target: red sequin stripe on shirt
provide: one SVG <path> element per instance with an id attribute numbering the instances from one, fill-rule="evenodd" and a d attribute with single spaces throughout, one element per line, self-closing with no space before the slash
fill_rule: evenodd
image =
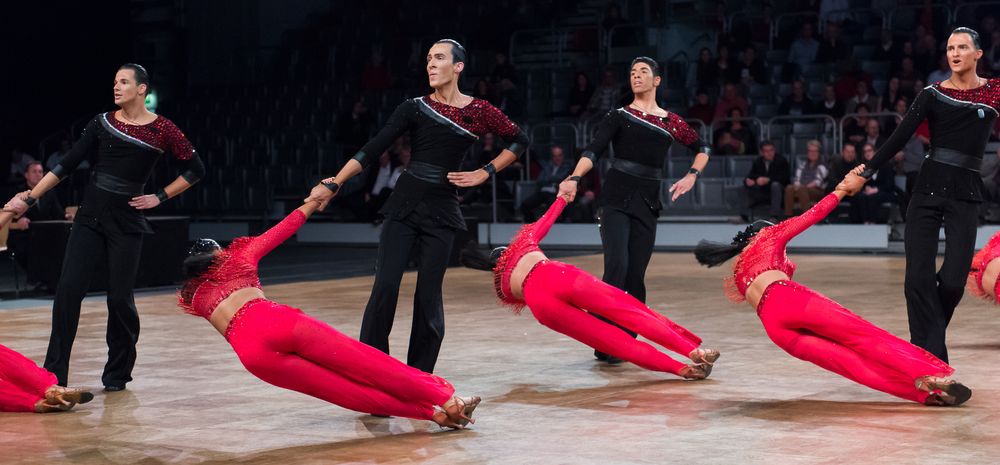
<path id="1" fill-rule="evenodd" d="M 984 85 L 972 89 L 964 90 L 948 88 L 943 87 L 940 82 L 935 84 L 935 88 L 946 95 L 957 100 L 987 105 L 1000 112 L 1000 78 L 988 79 Z"/>
<path id="2" fill-rule="evenodd" d="M 435 101 L 428 96 L 424 96 L 423 101 L 436 111 L 453 122 L 472 133 L 481 136 L 487 133 L 492 132 L 501 137 L 514 137 L 519 131 L 518 126 L 512 122 L 498 109 L 485 100 L 474 98 L 471 103 L 461 108 L 456 107 Z"/>
<path id="3" fill-rule="evenodd" d="M 672 112 L 668 112 L 667 117 L 661 117 L 651 114 L 642 112 L 631 107 L 625 107 L 626 111 L 638 118 L 648 122 L 669 132 L 674 139 L 684 145 L 689 145 L 698 141 L 699 137 L 696 131 L 689 126 L 680 116 Z"/>
<path id="4" fill-rule="evenodd" d="M 104 115 L 108 122 L 116 129 L 129 136 L 139 140 L 163 152 L 168 152 L 180 160 L 190 160 L 194 154 L 194 148 L 179 128 L 165 117 L 157 116 L 153 122 L 143 125 L 128 124 L 120 121 L 114 116 L 115 112 L 109 112 Z"/>

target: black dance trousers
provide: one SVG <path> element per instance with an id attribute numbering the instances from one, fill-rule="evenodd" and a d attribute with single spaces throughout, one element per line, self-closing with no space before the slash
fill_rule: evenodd
<path id="1" fill-rule="evenodd" d="M 426 207 L 420 204 L 416 210 L 401 219 L 388 218 L 383 222 L 376 262 L 375 281 L 363 318 L 360 336 L 360 341 L 389 354 L 389 335 L 392 329 L 398 298 L 400 283 L 413 249 L 417 250 L 418 269 L 413 308 L 413 318 L 406 364 L 431 374 L 437 361 L 445 329 L 442 293 L 442 285 L 455 235 L 455 229 L 436 223 L 426 211 Z"/>
<path id="2" fill-rule="evenodd" d="M 978 222 L 979 203 L 914 193 L 908 207 L 904 242 L 905 246 L 906 264 L 904 290 L 906 299 L 910 333 L 912 343 L 925 349 L 947 363 L 948 357 L 945 341 L 946 329 L 963 295 L 967 277 L 974 253 Z M 940 230 L 943 224 L 945 237 L 945 256 L 941 269 L 935 270 Z"/>
<path id="3" fill-rule="evenodd" d="M 602 208 L 599 216 L 601 237 L 604 254 L 604 266 L 603 281 L 626 292 L 643 303 L 646 298 L 645 275 L 654 247 L 658 215 L 636 195 L 626 204 L 626 208 L 607 206 Z M 635 338 L 636 333 L 616 324 Z M 596 314 L 595 316 L 611 324 L 615 323 Z"/>
<path id="4" fill-rule="evenodd" d="M 51 335 L 43 367 L 57 376 L 60 385 L 67 385 L 70 356 L 80 317 L 81 304 L 89 288 L 96 264 L 106 262 L 108 271 L 108 288 L 107 299 L 108 315 L 106 336 L 109 352 L 102 379 L 105 386 L 123 386 L 132 379 L 131 375 L 136 359 L 136 349 L 140 328 L 139 316 L 134 302 L 133 289 L 140 259 L 143 238 L 141 233 L 124 233 L 115 226 L 102 222 L 92 225 L 74 224 L 69 237 L 53 307 Z"/>

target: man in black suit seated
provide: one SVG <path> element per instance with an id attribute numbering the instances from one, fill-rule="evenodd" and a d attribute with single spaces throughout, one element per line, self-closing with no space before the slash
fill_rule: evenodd
<path id="1" fill-rule="evenodd" d="M 790 182 L 791 171 L 789 162 L 782 156 L 777 153 L 775 143 L 768 141 L 763 141 L 759 147 L 760 155 L 754 161 L 750 171 L 744 180 L 749 209 L 753 210 L 756 205 L 770 203 L 769 214 L 777 218 L 782 214 L 782 201 L 785 188 Z"/>

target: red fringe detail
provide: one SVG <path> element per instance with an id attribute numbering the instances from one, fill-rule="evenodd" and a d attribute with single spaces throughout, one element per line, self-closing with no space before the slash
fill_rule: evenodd
<path id="1" fill-rule="evenodd" d="M 986 245 L 974 255 L 969 273 L 967 279 L 966 287 L 969 292 L 982 299 L 997 303 L 997 299 L 989 295 L 983 287 L 982 278 L 987 266 L 995 259 L 1000 258 L 1000 231 L 990 239 Z"/>
<path id="2" fill-rule="evenodd" d="M 230 245 L 221 251 L 213 261 L 205 273 L 195 278 L 189 279 L 177 293 L 178 305 L 185 313 L 206 318 L 212 316 L 202 311 L 198 311 L 199 307 L 206 307 L 213 310 L 217 304 L 228 297 L 228 293 L 217 297 L 213 305 L 205 305 L 200 302 L 195 303 L 200 297 L 199 292 L 205 290 L 218 290 L 220 285 L 231 283 L 240 276 L 245 276 L 248 272 L 253 275 L 257 288 L 260 280 L 256 278 L 256 271 L 254 266 L 248 264 L 242 265 L 230 262 L 240 254 L 236 253 L 252 242 L 253 237 L 241 237 L 233 240 Z"/>
<path id="3" fill-rule="evenodd" d="M 514 297 L 510 289 L 510 279 L 513 271 L 520 258 L 530 251 L 539 250 L 533 234 L 533 224 L 525 224 L 518 232 L 498 259 L 493 271 L 495 289 L 499 302 L 510 309 L 514 314 L 520 314 L 525 306 L 525 302 Z"/>

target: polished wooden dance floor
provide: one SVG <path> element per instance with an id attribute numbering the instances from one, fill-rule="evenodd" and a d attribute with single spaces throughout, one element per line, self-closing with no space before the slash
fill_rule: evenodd
<path id="1" fill-rule="evenodd" d="M 860 386 L 789 356 L 771 343 L 748 305 L 730 305 L 723 296 L 721 280 L 726 269 L 699 269 L 689 254 L 655 254 L 648 277 L 651 306 L 697 333 L 724 353 L 709 381 L 691 382 L 625 365 L 611 368 L 594 362 L 590 349 L 538 324 L 529 314 L 515 316 L 496 305 L 489 274 L 463 269 L 449 270 L 445 284 L 447 334 L 437 370 L 462 392 L 482 395 L 485 401 L 476 413 L 479 421 L 470 431 L 445 432 L 430 423 L 357 414 L 303 395 L 272 387 L 247 374 L 227 344 L 204 320 L 179 313 L 170 293 L 138 297 L 143 326 L 134 381 L 126 392 L 103 395 L 71 414 L 0 414 L 0 463 L 157 464 L 192 463 L 289 464 L 307 463 L 564 464 L 674 463 L 738 464 L 945 463 L 1000 464 L 1000 309 L 966 296 L 948 334 L 958 378 L 974 389 L 973 399 L 960 409 L 926 408 Z M 798 256 L 798 279 L 898 335 L 906 335 L 901 257 Z M 299 307 L 355 337 L 372 278 L 362 278 L 266 286 L 270 298 Z M 106 357 L 104 299 L 85 302 L 71 373 L 71 384 L 100 388 L 100 372 Z M 49 308 L 0 311 L 0 341 L 38 361 L 43 355 L 49 331 Z M 406 274 L 393 342 L 396 357 L 403 357 L 408 334 L 414 274 Z M 583 256 L 566 260 L 599 274 L 600 256 Z"/>

